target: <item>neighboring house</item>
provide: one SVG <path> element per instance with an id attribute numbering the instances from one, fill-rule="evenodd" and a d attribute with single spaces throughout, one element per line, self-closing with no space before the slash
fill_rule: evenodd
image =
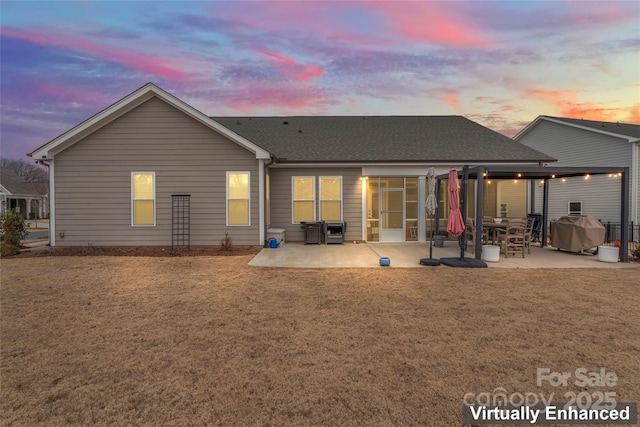
<path id="1" fill-rule="evenodd" d="M 538 165 L 555 159 L 460 116 L 417 117 L 209 117 L 154 85 L 148 84 L 31 153 L 35 160 L 49 164 L 51 196 L 51 246 L 106 245 L 171 245 L 172 238 L 172 195 L 190 195 L 190 236 L 192 245 L 217 245 L 228 231 L 235 245 L 263 245 L 269 228 L 283 228 L 288 241 L 303 241 L 302 221 L 347 221 L 346 240 L 392 241 L 425 240 L 427 222 L 425 218 L 426 172 L 430 165 L 445 173 L 449 166 L 487 164 Z M 446 213 L 444 202 L 440 209 Z"/>
<path id="2" fill-rule="evenodd" d="M 629 221 L 638 224 L 640 207 L 640 125 L 543 116 L 538 117 L 515 136 L 515 140 L 530 147 L 544 152 L 559 160 L 554 166 L 601 166 L 630 167 Z M 570 178 L 564 180 L 548 180 L 550 187 L 549 219 L 553 219 L 573 213 L 593 216 L 604 222 L 620 223 L 620 177 L 603 175 L 590 177 Z M 542 204 L 542 189 L 540 184 L 532 185 L 535 195 L 535 210 L 540 211 Z"/>
<path id="3" fill-rule="evenodd" d="M 10 210 L 15 210 L 23 215 L 27 219 L 33 216 L 40 218 L 45 218 L 48 214 L 48 196 L 46 183 L 38 182 L 31 182 L 24 179 L 12 170 L 6 167 L 0 167 L 0 212 L 4 212 Z"/>

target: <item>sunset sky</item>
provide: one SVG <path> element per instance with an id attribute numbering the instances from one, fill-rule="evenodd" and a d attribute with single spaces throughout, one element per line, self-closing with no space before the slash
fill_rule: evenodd
<path id="1" fill-rule="evenodd" d="M 636 1 L 411 1 L 280 1 L 186 2 L 2 1 L 1 6 L 1 157 L 26 159 L 26 154 L 150 81 L 209 115 L 462 115 L 511 137 L 540 114 L 640 124 L 640 2 Z"/>

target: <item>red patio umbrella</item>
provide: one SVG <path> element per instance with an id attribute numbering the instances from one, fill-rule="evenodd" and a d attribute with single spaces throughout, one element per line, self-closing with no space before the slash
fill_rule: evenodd
<path id="1" fill-rule="evenodd" d="M 461 235 L 465 231 L 465 226 L 460 209 L 460 201 L 459 196 L 460 188 L 458 180 L 457 172 L 455 168 L 450 168 L 449 172 L 448 185 L 450 208 L 450 213 L 447 226 L 447 232 L 455 236 Z"/>

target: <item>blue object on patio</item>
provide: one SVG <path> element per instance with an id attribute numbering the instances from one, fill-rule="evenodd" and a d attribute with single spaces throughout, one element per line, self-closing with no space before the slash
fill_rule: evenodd
<path id="1" fill-rule="evenodd" d="M 274 238 L 270 238 L 269 241 L 269 247 L 272 248 L 278 248 L 279 246 L 279 245 L 278 241 Z"/>
<path id="2" fill-rule="evenodd" d="M 387 257 L 381 257 L 379 260 L 380 267 L 381 266 L 389 266 L 390 264 L 390 259 Z"/>

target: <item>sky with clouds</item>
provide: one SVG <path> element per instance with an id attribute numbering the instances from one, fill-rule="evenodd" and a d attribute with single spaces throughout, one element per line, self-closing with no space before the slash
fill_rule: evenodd
<path id="1" fill-rule="evenodd" d="M 1 157 L 19 158 L 150 81 L 209 115 L 462 115 L 511 137 L 540 114 L 640 124 L 640 1 L 211 1 L 5 1 L 0 2 Z"/>

